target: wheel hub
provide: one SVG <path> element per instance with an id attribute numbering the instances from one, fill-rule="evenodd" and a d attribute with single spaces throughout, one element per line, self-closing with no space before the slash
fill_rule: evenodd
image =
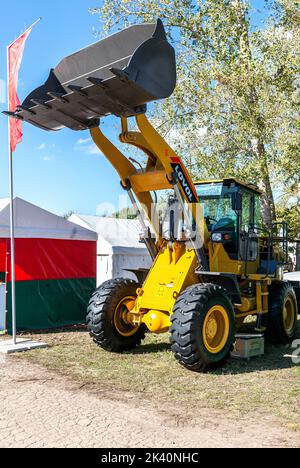
<path id="1" fill-rule="evenodd" d="M 230 330 L 229 320 L 228 316 L 224 307 L 220 305 L 215 305 L 208 311 L 204 321 L 203 330 L 203 340 L 206 348 L 209 352 L 213 354 L 217 354 L 222 351 L 227 342 L 229 336 Z"/>
<path id="2" fill-rule="evenodd" d="M 130 318 L 130 313 L 134 306 L 135 301 L 135 297 L 126 297 L 120 301 L 120 302 L 117 306 L 114 313 L 114 323 L 115 327 L 119 334 L 125 337 L 129 337 L 135 334 L 139 327 L 132 324 Z"/>
<path id="3" fill-rule="evenodd" d="M 283 319 L 285 328 L 287 332 L 289 332 L 293 329 L 295 317 L 295 309 L 293 301 L 290 297 L 287 297 L 287 298 L 284 304 L 283 313 Z"/>
<path id="4" fill-rule="evenodd" d="M 207 338 L 212 339 L 216 336 L 218 327 L 217 322 L 215 318 L 211 317 L 208 321 L 206 329 Z"/>
<path id="5" fill-rule="evenodd" d="M 127 307 L 124 305 L 122 305 L 122 307 L 120 311 L 120 317 L 123 322 L 127 325 L 131 324 L 130 323 L 128 319 L 129 312 L 128 311 Z"/>

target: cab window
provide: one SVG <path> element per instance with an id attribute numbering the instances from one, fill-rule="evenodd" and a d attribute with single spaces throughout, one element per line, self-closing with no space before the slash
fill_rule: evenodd
<path id="1" fill-rule="evenodd" d="M 255 226 L 260 227 L 262 226 L 261 217 L 261 211 L 260 198 L 257 194 L 254 198 L 254 222 Z"/>
<path id="2" fill-rule="evenodd" d="M 242 196 L 243 198 L 242 206 L 243 204 L 242 213 L 242 230 L 248 231 L 250 226 L 253 223 L 252 218 L 253 220 L 252 213 L 253 206 L 252 201 L 252 195 L 249 193 L 245 192 L 244 191 Z"/>
<path id="3" fill-rule="evenodd" d="M 232 208 L 232 194 L 227 187 L 224 187 L 223 184 L 205 184 L 197 186 L 197 191 L 203 210 L 205 220 L 209 231 L 214 231 L 223 230 L 227 228 L 231 231 L 237 232 L 238 222 L 238 217 L 236 212 Z"/>

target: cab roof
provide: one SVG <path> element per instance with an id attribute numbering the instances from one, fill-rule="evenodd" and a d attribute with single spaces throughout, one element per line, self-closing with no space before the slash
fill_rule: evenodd
<path id="1" fill-rule="evenodd" d="M 255 193 L 259 195 L 263 193 L 255 184 L 247 184 L 237 179 L 233 178 L 226 178 L 222 179 L 214 179 L 194 182 L 195 185 L 210 184 L 214 184 L 221 183 L 224 185 L 228 186 L 232 184 L 236 185 Z"/>

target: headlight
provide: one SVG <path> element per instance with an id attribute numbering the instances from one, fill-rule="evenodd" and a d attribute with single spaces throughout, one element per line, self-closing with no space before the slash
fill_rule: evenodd
<path id="1" fill-rule="evenodd" d="M 212 241 L 215 242 L 222 242 L 222 233 L 213 233 L 212 236 Z"/>

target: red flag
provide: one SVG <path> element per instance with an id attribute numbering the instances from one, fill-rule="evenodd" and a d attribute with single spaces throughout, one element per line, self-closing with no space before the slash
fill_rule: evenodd
<path id="1" fill-rule="evenodd" d="M 18 78 L 19 70 L 21 63 L 23 55 L 25 44 L 28 37 L 32 30 L 33 26 L 32 26 L 15 41 L 8 47 L 8 101 L 9 111 L 14 112 L 19 105 L 20 105 L 20 101 L 17 94 Z M 14 152 L 16 147 L 22 140 L 22 121 L 11 118 L 9 119 L 10 139 L 10 148 L 11 152 Z"/>

